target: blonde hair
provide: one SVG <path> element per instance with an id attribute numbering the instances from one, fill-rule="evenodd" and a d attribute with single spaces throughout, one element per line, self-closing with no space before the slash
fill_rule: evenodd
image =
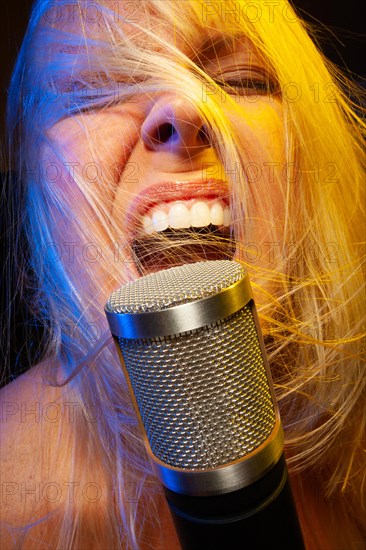
<path id="1" fill-rule="evenodd" d="M 73 173 L 72 163 L 57 149 L 50 130 L 63 117 L 121 102 L 137 92 L 178 91 L 195 106 L 207 124 L 224 167 L 239 167 L 240 181 L 232 177 L 234 233 L 239 259 L 248 266 L 255 291 L 285 431 L 290 471 L 313 476 L 326 498 L 335 499 L 344 514 L 361 526 L 363 511 L 364 458 L 362 444 L 365 429 L 364 322 L 364 160 L 358 91 L 320 52 L 308 36 L 309 30 L 286 1 L 277 2 L 275 9 L 254 2 L 142 1 L 134 5 L 139 13 L 117 14 L 107 2 L 94 5 L 100 8 L 86 17 L 86 4 L 80 0 L 71 22 L 66 2 L 37 1 L 12 81 L 9 109 L 16 167 L 27 188 L 27 232 L 32 251 L 32 267 L 37 277 L 37 293 L 30 304 L 35 316 L 49 328 L 47 355 L 58 359 L 62 373 L 50 373 L 53 383 L 67 382 L 84 408 L 92 402 L 99 412 L 98 422 L 88 423 L 81 412 L 74 428 L 74 439 L 71 443 L 75 475 L 87 477 L 97 467 L 101 477 L 115 487 L 116 505 L 98 515 L 99 523 L 88 519 L 83 506 L 67 506 L 60 527 L 59 546 L 78 547 L 86 526 L 99 541 L 101 525 L 109 525 L 106 548 L 139 547 L 136 517 L 142 503 L 158 492 L 149 471 L 122 373 L 110 342 L 100 300 L 133 275 L 128 268 L 131 253 L 119 241 L 111 222 L 110 205 L 97 178 Z M 209 31 L 219 31 L 239 41 L 244 34 L 263 56 L 283 101 L 286 155 L 283 181 L 274 181 L 281 189 L 284 206 L 284 226 L 279 228 L 260 184 L 251 188 L 256 204 L 262 204 L 261 217 L 265 218 L 271 255 L 268 267 L 258 267 L 247 251 L 256 238 L 242 219 L 250 219 L 251 205 L 248 193 L 248 166 L 254 165 L 235 126 L 225 119 L 220 103 L 223 91 L 176 45 L 180 41 L 197 52 L 197 41 Z M 59 186 L 58 166 L 63 166 L 73 177 Z M 130 86 L 121 85 L 116 98 L 116 74 L 130 78 Z M 96 164 L 99 156 L 90 139 L 90 156 Z M 241 110 L 234 97 L 226 99 L 238 114 Z M 76 448 L 81 438 L 86 450 L 81 457 Z M 129 33 L 119 25 L 122 15 L 129 24 Z M 102 182 L 113 183 L 113 166 Z M 66 225 L 53 223 L 61 211 Z M 165 31 L 175 34 L 171 41 L 162 38 Z M 98 281 L 94 280 L 94 263 L 98 262 Z M 272 295 L 265 291 L 267 281 L 271 281 Z M 155 50 L 163 45 L 170 56 Z M 132 482 L 134 486 L 134 499 L 128 495 Z M 172 246 L 162 238 L 161 249 Z M 64 247 L 71 235 L 74 246 Z M 88 208 L 79 207 L 81 196 Z M 209 90 L 203 102 L 202 88 Z M 264 243 L 256 250 L 263 254 Z M 144 28 L 138 23 L 143 14 Z"/>

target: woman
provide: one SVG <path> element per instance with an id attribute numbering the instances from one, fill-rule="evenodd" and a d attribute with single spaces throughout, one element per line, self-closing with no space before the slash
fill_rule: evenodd
<path id="1" fill-rule="evenodd" d="M 43 361 L 2 390 L 3 538 L 6 548 L 176 548 L 178 544 L 162 497 L 149 467 L 123 376 L 108 332 L 103 307 L 112 290 L 144 273 L 189 261 L 234 257 L 245 265 L 251 278 L 286 434 L 286 454 L 307 549 L 361 549 L 364 536 L 362 490 L 364 471 L 362 440 L 365 425 L 362 341 L 363 299 L 363 168 L 361 122 L 350 98 L 358 93 L 317 50 L 304 25 L 287 2 L 245 2 L 163 1 L 71 3 L 36 1 L 10 90 L 9 119 L 14 167 L 27 195 L 26 228 L 30 251 L 30 266 L 23 266 L 22 281 L 32 272 L 28 305 L 47 336 Z"/>

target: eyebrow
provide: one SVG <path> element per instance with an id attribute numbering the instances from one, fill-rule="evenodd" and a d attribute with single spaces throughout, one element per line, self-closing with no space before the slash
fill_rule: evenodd
<path id="1" fill-rule="evenodd" d="M 237 41 L 241 40 L 247 37 L 242 33 L 233 34 L 227 35 L 223 35 L 222 33 L 218 33 L 206 39 L 199 50 L 201 55 L 203 54 L 211 57 L 218 54 L 220 50 L 228 48 L 233 47 Z"/>

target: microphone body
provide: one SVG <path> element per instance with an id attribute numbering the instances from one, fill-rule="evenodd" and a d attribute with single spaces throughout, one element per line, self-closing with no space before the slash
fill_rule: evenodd
<path id="1" fill-rule="evenodd" d="M 261 549 L 278 546 L 300 550 L 304 548 L 301 532 L 287 476 L 287 469 L 283 454 L 283 433 L 260 329 L 247 274 L 239 263 L 222 260 L 183 265 L 148 275 L 124 286 L 112 294 L 106 305 L 106 314 L 129 386 L 153 469 L 162 483 L 181 544 L 185 550 L 237 548 Z"/>
<path id="2" fill-rule="evenodd" d="M 283 454 L 280 459 L 270 471 L 248 487 L 233 492 L 207 497 L 187 496 L 165 489 L 165 493 L 180 542 L 184 550 L 200 550 L 204 549 L 217 550 L 240 550 L 244 549 L 253 550 L 267 550 L 271 548 L 279 548 L 295 550 L 304 548 L 302 535 L 287 475 L 287 469 Z"/>

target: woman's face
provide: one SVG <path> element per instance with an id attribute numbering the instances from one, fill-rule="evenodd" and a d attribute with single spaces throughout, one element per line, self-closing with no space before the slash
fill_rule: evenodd
<path id="1" fill-rule="evenodd" d="M 200 51 L 194 53 L 195 59 L 210 77 L 223 84 L 218 88 L 202 85 L 202 103 L 215 95 L 225 115 L 234 127 L 248 163 L 247 182 L 243 184 L 244 177 L 238 166 L 223 166 L 213 143 L 210 131 L 196 107 L 180 92 L 161 90 L 149 94 L 137 93 L 121 104 L 63 119 L 52 129 L 51 134 L 79 177 L 89 186 L 94 185 L 98 200 L 105 202 L 112 216 L 112 229 L 120 247 L 129 248 L 135 261 L 132 269 L 136 275 L 142 270 L 151 271 L 190 260 L 192 250 L 200 257 L 230 256 L 233 252 L 231 244 L 214 251 L 203 243 L 215 232 L 229 243 L 230 227 L 235 224 L 251 227 L 251 246 L 256 246 L 256 264 L 267 268 L 270 262 L 271 229 L 274 219 L 280 232 L 282 221 L 282 199 L 279 182 L 284 172 L 284 146 L 281 98 L 269 92 L 265 65 L 249 40 L 227 40 L 226 35 L 215 32 L 210 38 L 203 37 Z M 250 202 L 254 185 L 263 201 L 252 199 L 250 219 L 234 220 L 230 210 L 231 198 L 236 185 L 248 185 L 247 196 Z M 186 249 L 174 245 L 179 234 L 187 237 L 201 235 L 199 248 Z M 172 243 L 169 254 L 160 254 L 162 235 Z M 228 85 L 236 91 L 234 108 L 227 99 Z M 184 53 L 193 57 L 192 53 L 185 48 Z M 258 248 L 262 252 L 258 260 Z"/>

